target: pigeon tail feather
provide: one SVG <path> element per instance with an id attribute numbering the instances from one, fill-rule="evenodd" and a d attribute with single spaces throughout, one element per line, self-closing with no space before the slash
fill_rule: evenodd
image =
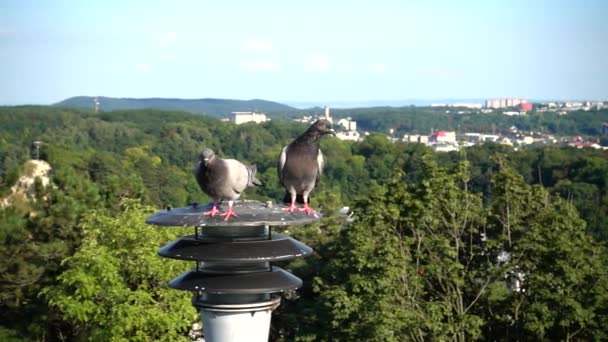
<path id="1" fill-rule="evenodd" d="M 254 163 L 253 165 L 249 165 L 245 167 L 247 168 L 249 175 L 248 184 L 246 185 L 251 186 L 262 186 L 263 184 L 260 180 L 256 178 L 257 168 L 257 167 Z"/>

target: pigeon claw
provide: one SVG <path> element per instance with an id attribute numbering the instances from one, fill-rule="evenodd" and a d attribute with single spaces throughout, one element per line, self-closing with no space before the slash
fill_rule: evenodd
<path id="1" fill-rule="evenodd" d="M 292 203 L 289 207 L 281 209 L 284 211 L 287 211 L 292 212 L 296 210 L 300 210 L 295 206 L 295 203 Z"/>
<path id="2" fill-rule="evenodd" d="M 227 221 L 230 217 L 234 217 L 236 218 L 237 216 L 230 206 L 224 215 L 224 221 Z"/>
<path id="3" fill-rule="evenodd" d="M 211 216 L 212 217 L 220 214 L 220 212 L 217 208 L 217 205 L 214 204 L 211 210 L 204 212 L 203 211 L 203 215 Z"/>
<path id="4" fill-rule="evenodd" d="M 314 215 L 316 214 L 314 210 L 310 208 L 306 203 L 303 208 L 298 208 L 299 211 L 303 211 L 306 212 L 307 215 Z"/>

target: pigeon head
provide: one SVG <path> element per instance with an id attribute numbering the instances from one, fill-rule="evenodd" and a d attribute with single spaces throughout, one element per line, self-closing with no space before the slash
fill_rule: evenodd
<path id="1" fill-rule="evenodd" d="M 311 126 L 310 130 L 313 130 L 322 136 L 324 135 L 331 134 L 335 136 L 335 132 L 330 121 L 325 119 L 319 119 Z"/>
<path id="2" fill-rule="evenodd" d="M 215 154 L 214 151 L 208 148 L 204 148 L 199 157 L 200 161 L 202 161 L 206 167 L 208 165 L 210 161 L 211 161 L 215 158 Z"/>

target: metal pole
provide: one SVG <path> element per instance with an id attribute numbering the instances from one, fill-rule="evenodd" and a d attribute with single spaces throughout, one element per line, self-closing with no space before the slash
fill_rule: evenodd
<path id="1" fill-rule="evenodd" d="M 195 234 L 180 238 L 162 247 L 158 253 L 162 256 L 176 259 L 195 261 L 196 267 L 169 282 L 169 287 L 195 292 L 192 304 L 200 312 L 206 342 L 259 342 L 268 341 L 272 311 L 280 305 L 282 291 L 298 289 L 302 284 L 301 279 L 270 263 L 294 259 L 312 254 L 311 248 L 290 237 L 271 233 L 271 226 L 280 226 L 307 224 L 320 220 L 320 215 L 310 216 L 303 213 L 285 213 L 280 206 L 274 206 L 255 201 L 235 202 L 234 209 L 239 217 L 226 221 L 219 217 L 203 216 L 202 212 L 210 209 L 209 205 L 161 210 L 147 219 L 146 223 L 162 226 L 195 226 Z"/>

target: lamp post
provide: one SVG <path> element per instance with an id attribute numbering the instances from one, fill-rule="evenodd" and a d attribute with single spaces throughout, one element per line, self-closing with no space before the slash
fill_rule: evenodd
<path id="1" fill-rule="evenodd" d="M 272 232 L 272 226 L 302 225 L 318 221 L 320 216 L 310 216 L 300 212 L 295 213 L 285 212 L 279 207 L 257 201 L 237 201 L 233 207 L 238 217 L 224 222 L 221 216 L 212 217 L 201 215 L 211 207 L 194 205 L 187 207 L 162 210 L 147 218 L 146 223 L 161 226 L 194 226 L 194 234 L 179 238 L 162 247 L 158 252 L 160 256 L 196 262 L 194 268 L 169 282 L 171 288 L 194 292 L 193 305 L 201 312 L 206 342 L 267 341 L 270 327 L 271 313 L 280 303 L 282 292 L 299 288 L 302 284 L 302 280 L 272 263 L 306 256 L 312 253 L 311 248 L 290 237 Z"/>

